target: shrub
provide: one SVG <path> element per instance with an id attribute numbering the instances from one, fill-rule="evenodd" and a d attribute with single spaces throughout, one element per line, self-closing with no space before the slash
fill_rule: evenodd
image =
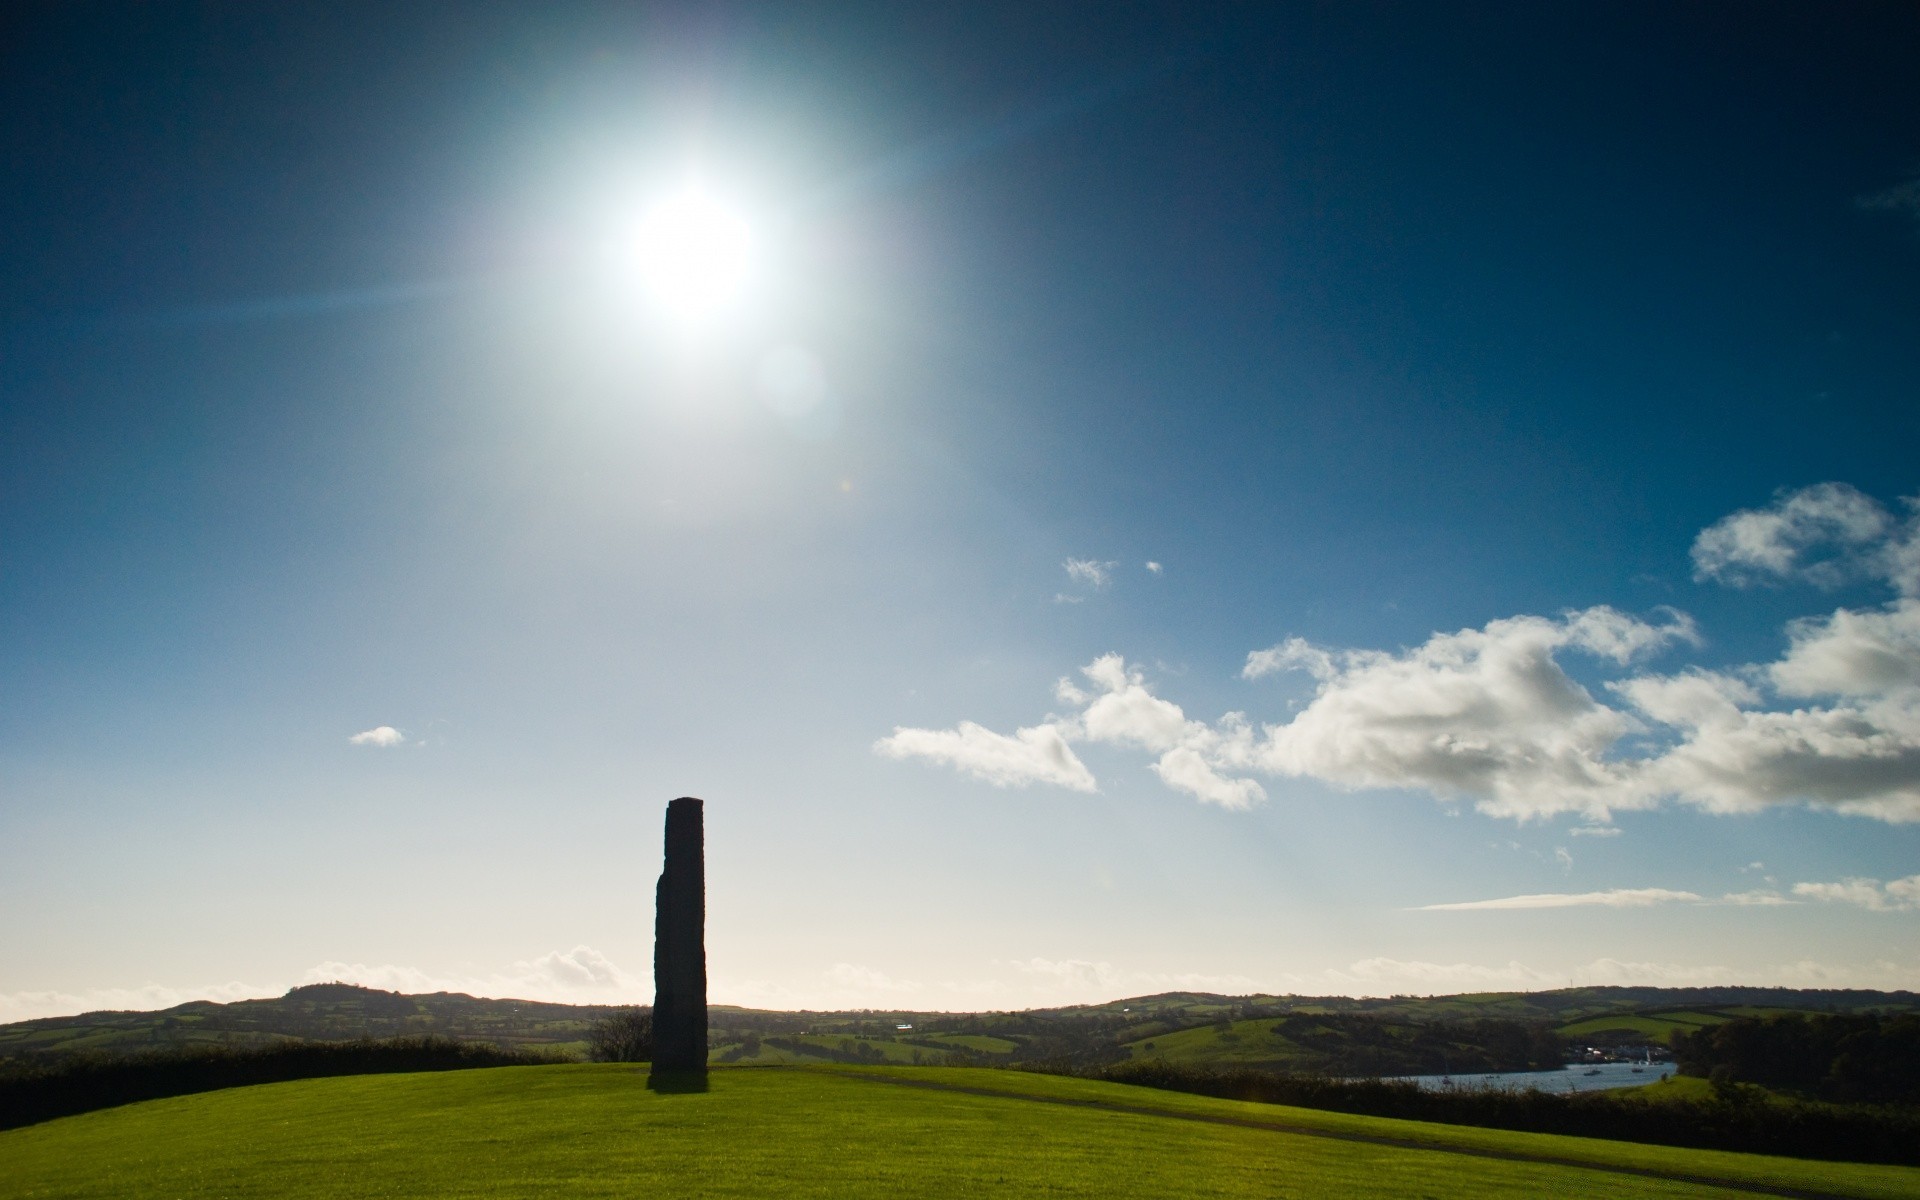
<path id="1" fill-rule="evenodd" d="M 634 1008 L 619 1011 L 595 1023 L 588 1032 L 588 1057 L 597 1062 L 651 1062 L 654 1049 L 652 1015 L 650 1010 Z"/>
<path id="2" fill-rule="evenodd" d="M 436 1037 L 336 1042 L 288 1042 L 265 1047 L 177 1049 L 125 1056 L 77 1055 L 46 1065 L 26 1065 L 0 1078 L 0 1130 L 65 1116 L 140 1101 L 248 1085 L 331 1076 L 428 1071 L 549 1063 L 561 1060 L 545 1055 Z"/>
<path id="3" fill-rule="evenodd" d="M 1786 1102 L 1754 1103 L 1758 1090 L 1734 1086 L 1724 1101 L 1643 1103 L 1595 1092 L 1567 1095 L 1540 1092 L 1467 1089 L 1428 1092 L 1409 1082 L 1241 1070 L 1213 1071 L 1149 1060 L 1072 1073 L 1119 1082 L 1226 1098 L 1406 1119 L 1832 1160 L 1920 1165 L 1920 1113 L 1901 1109 Z"/>

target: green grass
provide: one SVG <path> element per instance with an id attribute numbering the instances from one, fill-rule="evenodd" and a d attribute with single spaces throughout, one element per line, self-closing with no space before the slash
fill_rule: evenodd
<path id="1" fill-rule="evenodd" d="M 1301 1057 L 1301 1051 L 1293 1042 L 1272 1032 L 1273 1019 L 1234 1022 L 1227 1038 L 1217 1026 L 1206 1025 L 1139 1039 L 1125 1046 L 1134 1059 L 1162 1060 L 1185 1065 L 1236 1065 L 1251 1062 L 1280 1062 Z"/>
<path id="2" fill-rule="evenodd" d="M 1007 1054 L 1019 1048 L 1019 1044 L 1007 1039 L 985 1035 L 969 1034 L 936 1033 L 925 1036 L 924 1040 L 966 1048 L 992 1054 Z"/>
<path id="3" fill-rule="evenodd" d="M 1447 1148 L 1533 1153 L 1873 1198 L 1920 1195 L 1920 1170 L 1813 1163 L 1421 1124 L 1239 1103 L 1082 1080 L 983 1070 L 878 1068 L 717 1070 L 706 1094 L 648 1092 L 642 1070 L 620 1065 L 571 1065 L 307 1080 L 149 1102 L 0 1133 L 0 1198 L 346 1197 L 883 1196 L 1430 1197 L 1710 1197 L 1736 1194 L 1704 1184 L 1642 1178 L 1573 1166 L 1466 1157 Z M 1198 1121 L 1195 1116 L 1288 1124 L 1324 1133 L 1402 1138 L 1422 1144 L 1411 1149 Z M 992 1095 L 901 1085 L 899 1081 L 983 1090 Z"/>
<path id="4" fill-rule="evenodd" d="M 838 1062 L 831 1055 L 866 1045 L 885 1062 L 906 1065 L 924 1062 L 944 1062 L 947 1056 L 940 1050 L 883 1039 L 846 1037 L 837 1035 L 794 1035 L 781 1040 L 796 1043 L 804 1049 L 799 1053 L 782 1046 L 775 1046 L 763 1041 L 758 1053 L 725 1060 L 731 1064 L 752 1065 L 787 1065 Z M 741 1043 L 728 1043 L 713 1047 L 709 1057 L 711 1062 L 721 1062 L 722 1056 L 736 1051 Z M 806 1053 L 804 1048 L 817 1048 L 823 1052 L 819 1054 Z"/>
<path id="5" fill-rule="evenodd" d="M 1713 1010 L 1653 1010 L 1597 1016 L 1559 1026 L 1556 1032 L 1562 1036 L 1576 1038 L 1611 1032 L 1632 1032 L 1650 1040 L 1670 1043 L 1675 1032 L 1687 1032 L 1724 1023 L 1737 1017 L 1776 1016 L 1808 1011 L 1781 1007 L 1745 1005 Z"/>
<path id="6" fill-rule="evenodd" d="M 1683 1011 L 1679 1012 L 1654 1012 L 1600 1016 L 1562 1026 L 1556 1031 L 1562 1036 L 1575 1038 L 1616 1031 L 1632 1032 L 1653 1041 L 1669 1043 L 1676 1032 L 1689 1032 L 1712 1025 L 1720 1024 L 1732 1019 L 1729 1014 Z"/>

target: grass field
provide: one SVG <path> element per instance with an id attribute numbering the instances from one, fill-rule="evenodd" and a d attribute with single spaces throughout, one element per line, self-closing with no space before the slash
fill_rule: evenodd
<path id="1" fill-rule="evenodd" d="M 1229 1065 L 1247 1062 L 1282 1062 L 1301 1057 L 1300 1049 L 1289 1040 L 1272 1032 L 1273 1020 L 1236 1021 L 1224 1032 L 1211 1024 L 1138 1039 L 1127 1044 L 1126 1048 L 1132 1058 L 1162 1060 L 1189 1065 Z"/>
<path id="2" fill-rule="evenodd" d="M 1577 1038 L 1612 1032 L 1631 1032 L 1649 1040 L 1670 1044 L 1675 1032 L 1688 1032 L 1724 1023 L 1737 1017 L 1760 1015 L 1766 1016 L 1781 1015 L 1800 1010 L 1744 1006 L 1734 1009 L 1706 1011 L 1652 1011 L 1633 1014 L 1617 1014 L 1595 1017 L 1561 1026 L 1556 1030 L 1562 1037 Z"/>
<path id="3" fill-rule="evenodd" d="M 1393 1121 L 1226 1101 L 1074 1079 L 984 1070 L 883 1068 L 721 1069 L 705 1094 L 661 1094 L 646 1090 L 643 1070 L 621 1065 L 569 1065 L 308 1080 L 155 1101 L 0 1133 L 0 1197 L 406 1197 L 1010 1195 L 1060 1197 L 1715 1197 L 1771 1188 L 1875 1199 L 1920 1196 L 1920 1170 L 1805 1162 Z M 1621 1174 L 1623 1168 L 1691 1175 L 1694 1182 Z M 1589 1165 L 1476 1157 L 1473 1152 L 1571 1160 Z"/>

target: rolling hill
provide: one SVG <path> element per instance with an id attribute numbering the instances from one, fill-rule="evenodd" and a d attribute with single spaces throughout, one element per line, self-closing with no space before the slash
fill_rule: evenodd
<path id="1" fill-rule="evenodd" d="M 81 1196 L 265 1198 L 410 1196 L 511 1197 L 657 1195 L 839 1197 L 910 1194 L 1078 1197 L 1538 1197 L 1706 1198 L 1757 1194 L 1876 1199 L 1920 1195 L 1920 1169 L 1812 1162 L 1436 1125 L 1218 1100 L 1084 1080 L 998 1071 L 896 1068 L 718 1069 L 704 1093 L 650 1092 L 642 1070 L 620 1065 L 557 1066 L 307 1080 L 152 1101 L 0 1133 L 0 1200 L 54 1200 Z"/>
<path id="2" fill-rule="evenodd" d="M 1160 1059 L 1194 1065 L 1256 1065 L 1347 1074 L 1519 1069 L 1553 1053 L 1541 1036 L 1581 1042 L 1663 1041 L 1674 1031 L 1755 1013 L 1793 1011 L 1906 1011 L 1920 1009 L 1915 993 L 1744 988 L 1574 988 L 1548 992 L 1376 998 L 1224 995 L 1178 992 L 1065 1008 L 983 1013 L 779 1012 L 716 1005 L 709 1011 L 715 1062 L 755 1064 L 1111 1063 L 1128 1059 Z M 243 1046 L 285 1041 L 433 1035 L 564 1055 L 583 1054 L 588 1027 L 615 1009 L 441 993 L 413 996 L 333 982 L 295 988 L 282 997 L 227 1003 L 196 1002 L 157 1012 L 101 1012 L 0 1025 L 0 1064 L 87 1051 L 114 1054 L 208 1044 Z"/>

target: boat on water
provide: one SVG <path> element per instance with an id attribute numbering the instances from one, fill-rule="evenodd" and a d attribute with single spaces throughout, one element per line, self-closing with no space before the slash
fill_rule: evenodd
<path id="1" fill-rule="evenodd" d="M 1601 1070 L 1598 1068 L 1592 1068 L 1583 1073 L 1587 1076 L 1598 1076 L 1602 1074 Z"/>

